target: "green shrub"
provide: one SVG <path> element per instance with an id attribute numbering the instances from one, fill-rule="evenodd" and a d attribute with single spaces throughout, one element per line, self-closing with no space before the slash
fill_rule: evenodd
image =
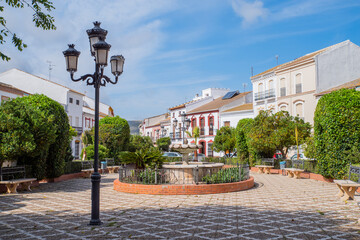
<path id="1" fill-rule="evenodd" d="M 107 117 L 100 119 L 99 124 L 99 140 L 100 144 L 104 145 L 109 151 L 109 157 L 118 158 L 119 152 L 128 150 L 130 138 L 130 128 L 128 122 L 124 119 L 118 116 L 112 117 L 107 116 Z M 92 134 L 94 134 L 94 129 L 92 129 Z"/>
<path id="2" fill-rule="evenodd" d="M 131 152 L 135 152 L 137 150 L 144 149 L 148 149 L 152 147 L 154 147 L 153 143 L 150 137 L 149 136 L 131 135 L 130 137 L 130 141 L 128 150 Z"/>
<path id="3" fill-rule="evenodd" d="M 69 162 L 65 162 L 64 171 L 65 174 L 67 174 L 81 172 L 82 168 L 82 166 L 80 161 L 71 161 Z"/>
<path id="4" fill-rule="evenodd" d="M 120 156 L 120 157 L 124 163 L 133 163 L 137 166 L 135 167 L 140 169 L 149 168 L 154 169 L 155 167 L 160 168 L 161 168 L 162 164 L 165 160 L 164 156 L 163 158 L 161 151 L 154 147 L 153 147 L 149 149 L 143 149 L 137 150 L 134 152 L 123 152 Z"/>
<path id="5" fill-rule="evenodd" d="M 249 158 L 249 133 L 253 124 L 254 120 L 249 118 L 245 118 L 247 119 L 241 119 L 238 123 L 235 131 L 236 141 L 237 154 L 241 160 L 248 160 Z"/>
<path id="6" fill-rule="evenodd" d="M 101 145 L 99 145 L 99 160 L 102 160 L 109 157 L 109 151 L 105 146 Z M 94 159 L 94 145 L 90 145 L 85 148 L 86 154 L 86 160 L 89 160 Z M 84 149 L 82 149 L 81 156 L 83 155 Z"/>
<path id="7" fill-rule="evenodd" d="M 57 177 L 64 173 L 64 161 L 70 137 L 70 128 L 67 116 L 62 105 L 44 95 L 36 94 L 1 103 L 0 108 L 0 164 L 4 159 L 13 160 L 17 160 L 18 165 L 31 165 L 31 175 L 39 179 Z"/>
<path id="8" fill-rule="evenodd" d="M 171 157 L 165 156 L 164 162 L 181 162 L 182 161 L 182 157 Z"/>
<path id="9" fill-rule="evenodd" d="M 169 146 L 171 143 L 171 139 L 168 137 L 162 137 L 164 138 L 157 139 L 156 143 L 158 148 L 162 151 L 169 151 Z"/>
<path id="10" fill-rule="evenodd" d="M 326 177 L 337 178 L 344 178 L 347 173 L 348 166 L 350 162 L 348 153 L 353 148 L 359 151 L 360 147 L 360 92 L 348 89 L 342 89 L 323 96 L 319 101 L 316 108 L 314 120 L 314 131 L 316 154 L 318 165 L 319 173 Z"/>
<path id="11" fill-rule="evenodd" d="M 231 168 L 228 168 L 219 170 L 218 172 L 211 175 L 204 176 L 202 179 L 202 181 L 208 184 L 228 183 L 235 182 L 239 182 L 240 180 L 239 168 L 235 167 Z M 241 170 L 241 180 L 245 180 L 245 172 L 243 167 Z"/>

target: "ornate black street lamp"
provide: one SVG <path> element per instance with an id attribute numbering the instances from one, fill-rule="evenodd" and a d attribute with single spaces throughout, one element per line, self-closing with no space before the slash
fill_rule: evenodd
<path id="1" fill-rule="evenodd" d="M 77 70 L 78 59 L 80 52 L 75 49 L 73 44 L 68 44 L 69 48 L 63 52 L 66 62 L 66 68 L 69 73 L 72 80 L 76 82 L 81 80 L 86 81 L 87 85 L 93 85 L 95 89 L 95 128 L 94 151 L 94 171 L 91 177 L 92 187 L 91 200 L 92 198 L 91 216 L 90 225 L 99 225 L 102 223 L 100 219 L 100 186 L 101 176 L 98 171 L 99 161 L 98 147 L 99 145 L 99 92 L 100 86 L 106 86 L 106 83 L 116 84 L 118 82 L 118 78 L 122 73 L 125 59 L 122 55 L 112 56 L 110 60 L 111 66 L 111 71 L 115 77 L 114 81 L 104 75 L 104 69 L 107 65 L 108 53 L 111 47 L 112 46 L 104 41 L 108 32 L 100 27 L 100 22 L 95 21 L 92 29 L 87 30 L 90 44 L 90 51 L 95 61 L 95 72 L 92 74 L 86 74 L 77 79 L 74 79 L 74 74 Z"/>

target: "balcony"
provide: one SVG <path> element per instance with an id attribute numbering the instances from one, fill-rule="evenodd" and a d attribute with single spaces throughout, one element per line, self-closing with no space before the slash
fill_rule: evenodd
<path id="1" fill-rule="evenodd" d="M 255 93 L 255 101 L 263 100 L 266 99 L 275 97 L 275 89 L 271 89 L 267 90 Z"/>
<path id="2" fill-rule="evenodd" d="M 78 127 L 72 126 L 72 128 L 73 128 L 77 131 L 78 135 L 81 135 L 83 131 L 83 128 L 82 127 Z"/>

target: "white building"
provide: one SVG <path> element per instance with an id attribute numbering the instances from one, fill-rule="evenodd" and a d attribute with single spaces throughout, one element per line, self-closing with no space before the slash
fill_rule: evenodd
<path id="1" fill-rule="evenodd" d="M 71 143 L 71 147 L 75 158 L 79 158 L 82 146 L 80 136 L 83 131 L 92 128 L 94 121 L 94 107 L 95 105 L 94 100 L 77 91 L 48 80 L 25 72 L 17 69 L 11 69 L 0 74 L 0 83 L 3 83 L 11 85 L 15 88 L 19 89 L 30 94 L 43 94 L 60 103 L 64 108 L 69 118 L 70 125 L 77 130 L 78 136 L 74 137 Z M 100 118 L 108 115 L 113 117 L 113 111 L 110 106 L 100 103 Z"/>
<path id="2" fill-rule="evenodd" d="M 170 123 L 170 138 L 172 139 L 172 143 L 182 143 L 184 136 L 181 130 L 183 126 L 182 124 L 181 114 L 187 114 L 188 112 L 212 101 L 216 98 L 223 96 L 229 91 L 229 89 L 223 88 L 208 88 L 203 90 L 201 95 L 197 94 L 191 101 L 169 108 L 171 120 Z"/>
<path id="3" fill-rule="evenodd" d="M 167 113 L 159 115 L 155 116 L 154 116 L 144 119 L 142 123 L 139 126 L 139 132 L 141 136 L 146 136 L 150 137 L 154 144 L 155 143 L 157 142 L 155 141 L 163 137 L 169 137 L 170 123 L 170 118 L 168 113 Z"/>
<path id="4" fill-rule="evenodd" d="M 212 151 L 212 145 L 217 132 L 222 126 L 229 126 L 236 127 L 238 121 L 243 118 L 253 117 L 252 103 L 252 92 L 239 93 L 238 91 L 231 91 L 197 108 L 191 110 L 186 113 L 191 122 L 189 132 L 191 132 L 194 127 L 198 126 L 200 130 L 200 136 L 197 140 L 197 144 L 203 145 L 201 149 L 199 149 L 199 153 L 202 153 L 209 157 L 217 156 L 221 156 L 225 153 L 220 153 Z M 195 143 L 195 138 L 189 138 L 190 143 Z"/>
<path id="5" fill-rule="evenodd" d="M 254 93 L 254 112 L 256 116 L 260 110 L 270 110 L 275 113 L 282 110 L 287 111 L 293 116 L 297 116 L 312 124 L 317 103 L 316 95 L 331 88 L 354 80 L 360 78 L 360 47 L 348 40 L 343 42 L 309 53 L 294 60 L 277 66 L 251 77 Z"/>

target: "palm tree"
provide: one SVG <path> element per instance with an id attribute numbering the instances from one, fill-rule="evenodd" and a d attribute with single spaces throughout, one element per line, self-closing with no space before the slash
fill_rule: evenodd
<path id="1" fill-rule="evenodd" d="M 191 138 L 194 138 L 195 140 L 195 146 L 197 143 L 197 139 L 198 139 L 200 135 L 200 131 L 199 126 L 198 128 L 197 126 L 192 129 L 192 134 L 188 131 L 186 131 L 187 135 Z M 197 151 L 198 150 L 195 150 L 194 153 L 194 158 L 197 162 L 197 156 L 198 158 Z"/>

